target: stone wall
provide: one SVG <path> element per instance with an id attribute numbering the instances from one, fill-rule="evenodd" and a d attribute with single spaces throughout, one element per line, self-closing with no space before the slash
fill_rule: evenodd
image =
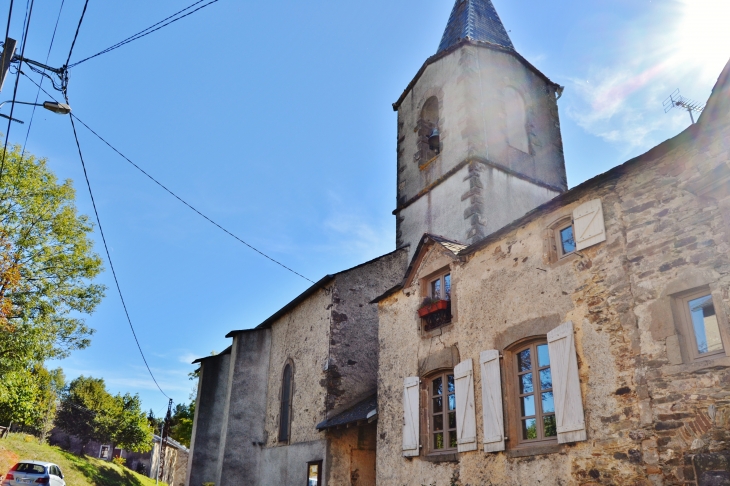
<path id="1" fill-rule="evenodd" d="M 696 126 L 624 166 L 579 187 L 487 239 L 454 262 L 437 244 L 422 261 L 422 267 L 451 265 L 455 322 L 439 331 L 422 336 L 416 314 L 421 297 L 418 268 L 412 285 L 384 299 L 380 305 L 380 365 L 379 369 L 378 476 L 379 484 L 426 484 L 543 485 L 633 485 L 726 484 L 728 473 L 726 451 L 730 449 L 730 357 L 724 356 L 689 364 L 678 349 L 670 295 L 709 283 L 721 318 L 726 350 L 730 351 L 727 320 L 730 289 L 730 229 L 728 208 L 730 204 L 730 128 L 726 123 L 709 126 Z M 457 347 L 461 360 L 471 359 L 475 365 L 477 434 L 481 439 L 482 421 L 479 352 L 489 349 L 502 349 L 522 337 L 541 335 L 568 319 L 573 322 L 588 440 L 523 457 L 510 451 L 498 453 L 468 452 L 440 462 L 423 454 L 410 460 L 401 456 L 403 377 L 419 375 L 419 363 L 449 347 Z M 554 263 L 544 260 L 546 228 L 582 203 L 594 199 L 602 199 L 607 240 Z M 726 182 L 717 183 L 718 176 L 727 172 Z"/>

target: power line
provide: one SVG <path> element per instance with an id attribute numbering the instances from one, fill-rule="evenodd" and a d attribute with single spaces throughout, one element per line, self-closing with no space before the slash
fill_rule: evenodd
<path id="1" fill-rule="evenodd" d="M 178 17 L 177 16 L 182 13 L 201 3 L 206 0 L 199 0 L 191 5 L 131 36 L 93 55 L 83 59 L 66 67 L 69 69 L 98 56 L 109 52 L 148 35 L 184 18 L 218 1 L 219 0 L 212 0 L 206 4 L 199 7 L 185 14 Z"/>
<path id="2" fill-rule="evenodd" d="M 195 207 L 183 199 L 152 176 L 139 166 L 132 161 L 117 149 L 79 118 L 72 113 L 71 116 L 77 120 L 105 144 L 147 177 L 186 206 L 203 218 L 227 234 L 257 253 L 290 272 L 314 284 L 315 282 L 259 250 L 231 232 L 204 214 Z M 41 86 L 26 74 L 21 73 L 37 86 Z M 47 95 L 56 101 L 54 97 L 49 93 L 45 89 L 41 88 Z"/>
<path id="3" fill-rule="evenodd" d="M 124 311 L 138 349 L 152 379 L 159 390 L 165 397 L 170 398 L 161 388 L 154 376 L 148 364 L 143 352 L 132 323 L 115 271 L 108 247 L 103 230 L 91 187 L 77 133 L 73 117 L 72 116 L 71 121 L 72 128 L 87 186 L 98 225 L 99 225 L 99 230 L 112 273 L 123 307 Z"/>
<path id="4" fill-rule="evenodd" d="M 65 65 L 68 66 L 69 62 L 75 46 L 75 44 L 79 34 L 80 28 L 84 19 L 85 13 L 86 12 L 89 0 L 86 0 L 84 5 L 80 19 L 73 39 Z"/>
<path id="5" fill-rule="evenodd" d="M 62 0 L 55 25 L 47 55 L 45 62 L 47 64 L 51 53 L 55 38 L 57 30 L 65 0 Z M 38 106 L 34 105 L 32 111 L 21 154 L 21 160 L 23 159 L 26 147 L 33 121 L 35 112 L 37 107 Z M 35 99 L 35 102 L 37 105 L 41 89 L 40 85 Z M 42 77 L 40 83 L 42 86 L 43 79 Z M 42 71 L 45 73 L 45 70 Z"/>
<path id="6" fill-rule="evenodd" d="M 2 161 L 0 164 L 0 180 L 1 182 L 4 169 L 4 165 L 6 157 L 10 131 L 13 118 L 13 115 L 20 75 L 22 65 L 22 61 L 20 61 L 16 77 L 8 122 L 7 130 L 5 136 L 4 148 L 3 152 Z M 25 28 L 22 38 L 21 58 L 23 58 L 26 45 L 34 3 L 34 0 L 31 0 L 30 7 L 27 18 L 27 22 Z"/>

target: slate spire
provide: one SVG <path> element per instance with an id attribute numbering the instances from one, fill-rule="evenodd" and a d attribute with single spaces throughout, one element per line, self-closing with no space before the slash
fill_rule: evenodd
<path id="1" fill-rule="evenodd" d="M 488 42 L 508 48 L 515 49 L 493 5 L 491 0 L 456 0 L 437 53 L 445 50 L 467 38 L 472 40 Z"/>

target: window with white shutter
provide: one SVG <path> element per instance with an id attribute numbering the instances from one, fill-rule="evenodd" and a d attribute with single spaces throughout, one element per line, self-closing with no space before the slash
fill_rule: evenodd
<path id="1" fill-rule="evenodd" d="M 606 240 L 606 236 L 604 219 L 601 200 L 597 199 L 585 203 L 576 208 L 573 213 L 573 227 L 575 246 L 575 250 L 581 250 L 602 242 Z"/>
<path id="2" fill-rule="evenodd" d="M 403 411 L 404 413 L 403 438 L 403 456 L 410 457 L 419 455 L 419 385 L 420 381 L 418 377 L 406 377 L 404 381 Z"/>
<path id="3" fill-rule="evenodd" d="M 558 442 L 563 443 L 583 441 L 587 439 L 577 361 L 577 357 L 574 340 L 573 323 L 568 321 L 549 332 L 547 336 L 552 373 L 552 382 L 554 397 L 555 413 Z"/>
<path id="4" fill-rule="evenodd" d="M 483 424 L 483 443 L 485 452 L 494 452 L 506 450 L 505 448 L 501 378 L 500 370 L 499 353 L 496 349 L 480 352 Z"/>
<path id="5" fill-rule="evenodd" d="M 456 400 L 457 444 L 458 452 L 462 452 L 473 451 L 477 449 L 475 409 L 473 367 L 471 358 L 458 364 L 454 369 Z"/>

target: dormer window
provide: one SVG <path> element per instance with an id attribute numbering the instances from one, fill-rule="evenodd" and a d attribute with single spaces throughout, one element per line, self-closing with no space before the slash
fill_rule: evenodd
<path id="1" fill-rule="evenodd" d="M 423 287 L 423 300 L 418 311 L 423 323 L 423 330 L 427 332 L 438 328 L 450 323 L 452 319 L 451 308 L 451 273 L 447 271 L 439 275 L 425 279 Z"/>

